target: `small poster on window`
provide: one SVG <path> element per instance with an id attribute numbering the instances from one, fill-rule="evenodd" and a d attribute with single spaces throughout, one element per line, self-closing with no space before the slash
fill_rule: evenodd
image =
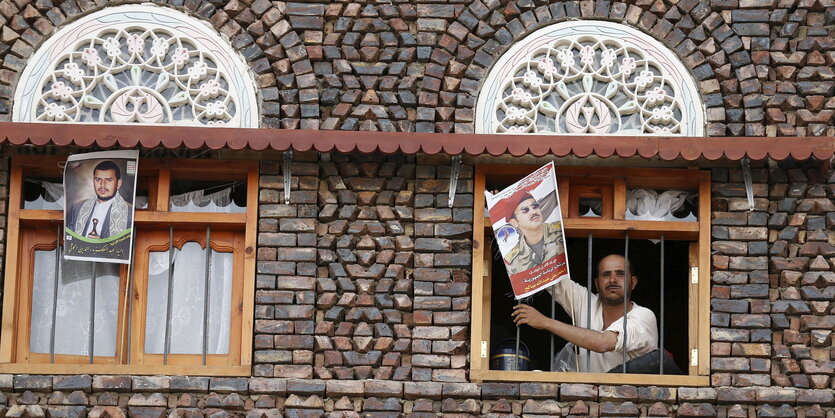
<path id="1" fill-rule="evenodd" d="M 64 259 L 74 260 L 129 264 L 131 260 L 135 196 L 139 151 L 106 151 L 68 156 L 64 173 L 64 185 L 66 201 L 64 212 L 65 247 Z"/>
<path id="2" fill-rule="evenodd" d="M 485 192 L 489 216 L 494 231 L 494 235 L 504 260 L 516 299 L 524 298 L 558 282 L 569 275 L 560 207 L 556 183 L 555 168 L 553 162 L 544 166 L 507 188 L 495 194 Z"/>

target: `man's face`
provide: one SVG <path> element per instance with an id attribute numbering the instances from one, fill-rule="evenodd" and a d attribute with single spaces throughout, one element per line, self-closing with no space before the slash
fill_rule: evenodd
<path id="1" fill-rule="evenodd" d="M 604 302 L 611 304 L 619 304 L 623 302 L 624 294 L 624 283 L 626 275 L 624 257 L 617 255 L 611 255 L 602 259 L 598 265 L 597 289 Z M 637 283 L 637 277 L 630 272 L 631 278 L 628 282 L 630 289 L 630 293 Z"/>
<path id="2" fill-rule="evenodd" d="M 510 222 L 515 227 L 524 230 L 534 230 L 543 226 L 543 219 L 539 204 L 535 199 L 531 198 L 519 203 L 514 211 L 514 216 Z"/>
<path id="3" fill-rule="evenodd" d="M 99 202 L 104 202 L 113 198 L 122 184 L 121 179 L 117 179 L 116 176 L 115 170 L 110 169 L 108 170 L 95 170 L 93 174 L 93 185 Z"/>

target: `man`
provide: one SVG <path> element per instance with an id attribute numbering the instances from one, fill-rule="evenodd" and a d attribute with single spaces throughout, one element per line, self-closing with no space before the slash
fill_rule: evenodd
<path id="1" fill-rule="evenodd" d="M 623 363 L 623 351 L 627 350 L 627 358 L 632 359 L 655 350 L 658 345 L 658 334 L 655 315 L 651 310 L 640 306 L 631 301 L 631 294 L 638 282 L 638 278 L 628 272 L 628 264 L 623 256 L 616 254 L 605 256 L 598 264 L 598 273 L 594 282 L 599 293 L 590 295 L 591 306 L 587 305 L 587 289 L 569 279 L 565 279 L 554 286 L 552 291 L 556 300 L 569 314 L 575 324 L 585 324 L 588 310 L 591 309 L 589 328 L 581 328 L 546 317 L 532 307 L 522 304 L 515 306 L 512 315 L 517 326 L 525 324 L 534 328 L 546 330 L 586 350 L 580 350 L 579 363 L 579 371 L 604 373 Z M 626 342 L 623 333 L 624 291 L 628 308 Z M 585 371 L 586 356 L 590 356 L 590 369 Z"/>
<path id="2" fill-rule="evenodd" d="M 504 257 L 510 274 L 518 273 L 537 266 L 559 254 L 564 253 L 561 225 L 559 222 L 545 223 L 540 204 L 528 191 L 522 190 L 510 197 L 512 211 L 509 222 L 519 233 L 519 239 L 517 243 Z"/>
<path id="3" fill-rule="evenodd" d="M 111 161 L 102 161 L 93 169 L 93 186 L 96 196 L 73 206 L 69 214 L 66 226 L 83 237 L 101 239 L 108 238 L 118 234 L 131 226 L 132 210 L 130 203 L 124 200 L 119 191 L 122 184 L 121 172 L 118 166 Z"/>

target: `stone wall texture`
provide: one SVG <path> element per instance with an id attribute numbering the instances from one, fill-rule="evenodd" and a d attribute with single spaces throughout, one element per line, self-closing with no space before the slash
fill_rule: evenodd
<path id="1" fill-rule="evenodd" d="M 412 132 L 473 132 L 474 100 L 491 65 L 514 42 L 544 25 L 574 19 L 601 19 L 624 23 L 642 30 L 664 43 L 692 70 L 707 109 L 707 136 L 835 136 L 835 35 L 835 3 L 831 0 L 694 0 L 576 1 L 494 0 L 363 2 L 319 2 L 170 0 L 157 2 L 188 13 L 211 23 L 248 62 L 261 96 L 262 126 L 287 129 L 370 130 Z M 0 2 L 0 120 L 10 119 L 12 96 L 20 74 L 35 49 L 64 24 L 85 13 L 109 6 L 109 1 L 73 0 L 4 0 Z"/>
<path id="2" fill-rule="evenodd" d="M 452 162 L 448 156 L 297 153 L 292 161 L 290 203 L 284 204 L 283 161 L 263 159 L 260 171 L 256 289 L 252 378 L 161 376 L 46 376 L 0 375 L 0 414 L 9 417 L 246 417 L 533 416 L 835 417 L 835 340 L 835 173 L 830 162 L 753 162 L 754 208 L 749 210 L 741 169 L 718 162 L 704 166 L 712 172 L 711 385 L 702 388 L 539 383 L 472 383 L 468 374 L 473 216 L 473 165 L 462 164 L 452 208 L 447 203 Z M 261 99 L 263 128 L 472 133 L 475 97 L 492 62 L 514 42 L 542 26 L 571 19 L 601 19 L 627 23 L 663 41 L 691 70 L 704 98 L 709 136 L 835 136 L 835 4 L 834 0 L 513 1 L 314 2 L 173 0 L 160 3 L 204 19 L 225 35 L 250 65 Z M 109 6 L 107 1 L 0 0 L 0 120 L 9 120 L 17 78 L 34 50 L 59 27 L 82 14 Z M 6 214 L 8 159 L 0 161 L 0 213 Z M 5 217 L 1 217 L 0 236 L 5 235 Z"/>

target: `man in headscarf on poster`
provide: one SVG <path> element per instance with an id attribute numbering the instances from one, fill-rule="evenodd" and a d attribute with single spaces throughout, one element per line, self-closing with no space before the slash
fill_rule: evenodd
<path id="1" fill-rule="evenodd" d="M 93 171 L 93 186 L 96 196 L 73 206 L 69 214 L 66 226 L 78 234 L 87 238 L 102 239 L 117 235 L 131 226 L 132 215 L 133 211 L 131 205 L 120 195 L 119 190 L 122 184 L 121 171 L 115 163 L 107 159 L 97 164 Z"/>
<path id="2" fill-rule="evenodd" d="M 545 223 L 546 216 L 542 212 L 541 204 L 526 190 L 519 190 L 509 198 L 511 205 L 508 206 L 508 210 L 513 209 L 507 213 L 508 222 L 518 231 L 519 239 L 517 243 L 506 255 L 504 259 L 510 274 L 515 274 L 533 268 L 554 257 L 565 252 L 563 245 L 561 224 L 557 222 Z"/>

